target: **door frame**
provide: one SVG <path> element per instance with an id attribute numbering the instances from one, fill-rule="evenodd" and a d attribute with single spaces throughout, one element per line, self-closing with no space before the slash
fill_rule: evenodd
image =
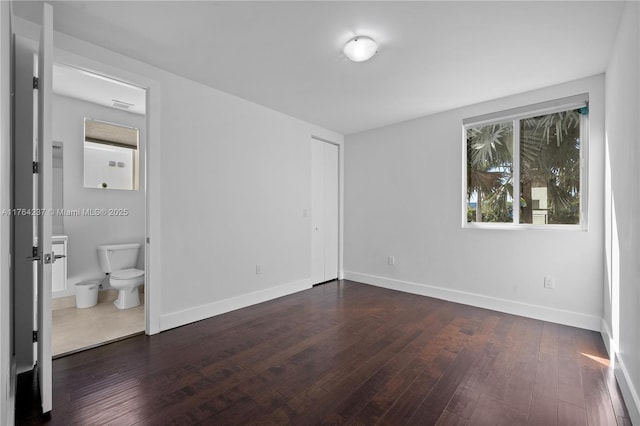
<path id="1" fill-rule="evenodd" d="M 31 85 L 37 94 L 37 118 L 34 122 L 37 133 L 37 142 L 35 150 L 38 167 L 37 174 L 37 207 L 41 209 L 51 209 L 53 192 L 52 158 L 53 106 L 53 6 L 45 3 L 43 9 L 39 44 L 37 50 L 37 81 L 40 85 Z M 36 292 L 37 308 L 37 360 L 36 367 L 42 413 L 48 413 L 53 409 L 52 334 L 52 312 L 51 308 L 52 286 L 52 270 L 54 259 L 52 249 L 52 215 L 40 215 L 37 219 L 37 255 L 40 259 L 36 262 L 37 272 L 37 288 Z"/>
<path id="2" fill-rule="evenodd" d="M 337 146 L 338 150 L 338 235 L 338 279 L 340 280 L 344 279 L 343 253 L 344 241 L 344 165 L 344 145 L 342 141 L 338 142 L 312 134 L 310 139 Z M 312 192 L 311 181 L 311 173 L 310 171 L 309 178 L 310 197 Z M 311 161 L 311 144 L 309 144 L 309 161 Z M 310 223 L 309 227 L 310 239 L 311 237 L 312 227 Z M 310 245 L 309 261 L 311 262 L 311 247 Z"/>
<path id="3" fill-rule="evenodd" d="M 160 84 L 154 79 L 108 64 L 88 58 L 84 56 L 54 47 L 54 63 L 63 64 L 134 85 L 146 90 L 146 133 L 144 162 L 145 166 L 145 185 L 138 190 L 145 190 L 145 334 L 150 335 L 160 333 L 161 281 L 161 251 L 160 214 L 161 210 L 160 201 L 160 162 L 161 158 L 160 131 Z"/>

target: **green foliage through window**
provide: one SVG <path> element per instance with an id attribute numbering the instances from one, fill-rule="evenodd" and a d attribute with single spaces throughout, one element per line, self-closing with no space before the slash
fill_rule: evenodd
<path id="1" fill-rule="evenodd" d="M 470 126 L 466 128 L 467 196 L 467 222 L 519 223 L 524 224 L 580 224 L 581 128 L 587 109 L 583 107 L 574 109 L 478 126 Z M 514 161 L 514 152 L 519 153 L 518 161 Z M 514 187 L 518 192 L 514 198 Z"/>

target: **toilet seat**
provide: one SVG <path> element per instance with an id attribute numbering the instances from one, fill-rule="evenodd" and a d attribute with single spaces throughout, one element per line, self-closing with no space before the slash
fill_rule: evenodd
<path id="1" fill-rule="evenodd" d="M 125 269 L 114 272 L 110 274 L 110 279 L 123 280 L 132 279 L 144 276 L 144 271 L 138 269 L 132 268 L 130 269 Z"/>

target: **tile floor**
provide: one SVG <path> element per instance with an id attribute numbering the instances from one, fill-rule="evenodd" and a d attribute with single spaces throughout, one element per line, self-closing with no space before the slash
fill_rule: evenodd
<path id="1" fill-rule="evenodd" d="M 124 310 L 120 310 L 115 307 L 112 300 L 99 302 L 95 307 L 80 309 L 74 307 L 55 310 L 52 311 L 52 356 L 56 356 L 96 346 L 103 343 L 119 339 L 126 336 L 144 331 L 145 326 L 144 319 L 144 302 L 138 307 Z"/>

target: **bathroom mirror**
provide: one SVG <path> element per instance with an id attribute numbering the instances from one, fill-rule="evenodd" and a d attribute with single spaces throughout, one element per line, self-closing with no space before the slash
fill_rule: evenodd
<path id="1" fill-rule="evenodd" d="M 89 118 L 85 118 L 84 123 L 84 187 L 91 188 L 130 190 L 139 190 L 139 129 Z"/>

